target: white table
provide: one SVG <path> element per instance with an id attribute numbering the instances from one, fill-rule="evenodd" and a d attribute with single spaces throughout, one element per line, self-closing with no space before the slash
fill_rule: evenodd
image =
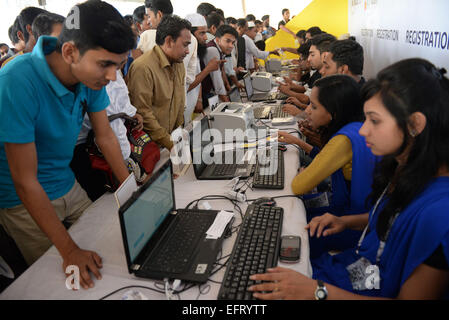
<path id="1" fill-rule="evenodd" d="M 0 299 L 99 299 L 123 287 L 130 286 L 143 286 L 156 289 L 155 281 L 137 278 L 128 273 L 118 216 L 118 209 L 113 194 L 105 194 L 88 208 L 81 218 L 70 228 L 69 232 L 80 248 L 97 252 L 103 258 L 102 280 L 98 280 L 92 275 L 96 287 L 86 290 L 72 291 L 67 289 L 65 285 L 66 278 L 62 268 L 62 259 L 55 247 L 51 248 L 10 286 L 0 295 Z M 312 275 L 312 270 L 309 259 L 308 237 L 305 228 L 306 222 L 305 211 L 302 201 L 297 198 L 276 198 L 277 206 L 283 207 L 284 215 L 282 235 L 301 235 L 301 255 L 300 262 L 296 264 L 278 264 L 296 270 L 308 276 Z M 209 194 L 225 195 L 230 188 L 229 181 L 197 181 L 191 165 L 186 174 L 175 180 L 175 188 L 176 204 L 178 208 L 183 208 L 191 201 Z M 247 190 L 248 200 L 264 196 L 274 196 L 291 194 L 291 182 L 297 171 L 299 158 L 297 149 L 289 146 L 285 155 L 285 190 Z M 211 288 L 206 294 L 200 295 L 199 299 L 216 300 L 221 285 L 211 282 L 201 286 L 202 291 Z M 215 200 L 209 202 L 213 209 L 219 209 L 232 210 L 233 205 L 228 200 Z M 235 232 L 232 237 L 225 240 L 223 244 L 222 256 L 230 255 L 236 236 Z M 138 288 L 140 292 L 150 299 L 166 299 L 165 294 L 159 293 L 146 289 Z M 197 299 L 199 292 L 199 285 L 179 295 L 183 299 Z M 224 275 L 225 267 L 213 276 L 212 280 L 220 282 Z M 112 295 L 107 299 L 121 299 L 123 294 L 130 289 L 124 289 Z M 234 225 L 238 225 L 241 219 L 237 212 Z M 244 214 L 247 206 L 246 202 L 240 205 Z M 162 288 L 159 281 L 158 287 Z"/>

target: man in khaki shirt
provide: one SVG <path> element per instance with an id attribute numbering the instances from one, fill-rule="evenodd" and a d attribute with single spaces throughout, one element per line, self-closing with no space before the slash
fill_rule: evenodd
<path id="1" fill-rule="evenodd" d="M 154 141 L 170 150 L 173 145 L 170 135 L 173 130 L 183 125 L 184 119 L 183 115 L 185 103 L 185 70 L 183 62 L 184 57 L 189 53 L 188 47 L 191 41 L 190 26 L 189 22 L 177 16 L 164 16 L 157 29 L 156 40 L 157 45 L 153 49 L 134 61 L 128 73 L 128 86 L 131 103 L 136 107 L 138 112 L 143 118 L 144 129 Z"/>

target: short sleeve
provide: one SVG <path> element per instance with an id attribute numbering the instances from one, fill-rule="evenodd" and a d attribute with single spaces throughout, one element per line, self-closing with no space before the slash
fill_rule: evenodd
<path id="1" fill-rule="evenodd" d="M 19 143 L 29 143 L 34 141 L 35 137 L 35 124 L 37 115 L 39 111 L 39 107 L 36 97 L 35 89 L 27 78 L 22 75 L 19 77 L 9 73 L 0 75 L 0 142 Z"/>
<path id="2" fill-rule="evenodd" d="M 86 88 L 88 91 L 87 112 L 98 112 L 104 110 L 110 103 L 110 101 L 106 90 L 104 86 L 101 90 L 93 90 Z"/>

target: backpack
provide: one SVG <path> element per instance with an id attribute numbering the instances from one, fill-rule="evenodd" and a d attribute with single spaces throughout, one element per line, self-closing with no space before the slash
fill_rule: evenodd
<path id="1" fill-rule="evenodd" d="M 129 158 L 127 161 L 127 165 L 130 172 L 134 172 L 137 182 L 142 183 L 152 172 L 156 164 L 160 158 L 160 150 L 158 145 L 150 139 L 147 133 L 141 130 L 132 130 L 137 124 L 137 120 L 124 113 L 119 113 L 108 116 L 109 122 L 113 121 L 119 118 L 125 119 L 125 125 L 127 129 L 127 136 L 131 149 L 131 153 Z M 92 169 L 103 171 L 107 180 L 105 187 L 109 192 L 113 192 L 117 190 L 119 183 L 101 152 L 95 142 L 93 129 L 88 134 L 86 145 L 87 150 L 91 164 Z"/>

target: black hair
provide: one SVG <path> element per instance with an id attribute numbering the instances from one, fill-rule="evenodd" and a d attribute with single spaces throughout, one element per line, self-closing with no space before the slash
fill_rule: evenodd
<path id="1" fill-rule="evenodd" d="M 266 45 L 264 40 L 260 40 L 256 42 L 255 43 L 256 46 L 259 50 L 264 51 L 265 51 Z"/>
<path id="2" fill-rule="evenodd" d="M 88 0 L 86 2 L 76 5 L 77 9 L 73 8 L 70 12 L 68 18 L 73 14 L 79 12 L 79 18 L 72 21 L 80 24 L 74 26 L 68 21 L 63 24 L 63 28 L 59 37 L 56 49 L 60 52 L 64 43 L 73 41 L 82 56 L 87 50 L 101 48 L 113 53 L 121 54 L 131 50 L 134 46 L 134 34 L 121 15 L 113 6 L 105 2 L 97 0 Z"/>
<path id="3" fill-rule="evenodd" d="M 385 240 L 386 234 L 390 226 L 390 220 L 410 204 L 424 189 L 431 180 L 438 175 L 438 170 L 443 166 L 449 167 L 449 79 L 443 75 L 447 71 L 443 69 L 438 70 L 434 65 L 423 59 L 414 58 L 400 61 L 380 71 L 375 79 L 368 81 L 362 89 L 362 99 L 366 101 L 378 94 L 384 106 L 395 119 L 399 129 L 403 132 L 404 140 L 398 151 L 393 154 L 384 156 L 376 169 L 371 193 L 369 199 L 376 202 L 389 183 L 392 183 L 387 203 L 379 214 L 376 228 L 380 239 Z M 423 131 L 413 139 L 409 135 L 410 115 L 416 112 L 421 112 L 426 118 L 426 125 Z M 395 158 L 402 153 L 409 148 L 408 156 L 404 164 L 400 166 Z"/>
<path id="4" fill-rule="evenodd" d="M 199 4 L 197 8 L 197 13 L 202 15 L 205 17 L 206 17 L 210 14 L 216 11 L 216 7 L 213 5 L 212 4 L 203 2 L 204 3 Z"/>
<path id="5" fill-rule="evenodd" d="M 352 40 L 341 40 L 333 42 L 330 46 L 329 51 L 332 54 L 332 59 L 337 64 L 337 68 L 343 65 L 347 65 L 350 72 L 356 75 L 362 75 L 363 71 L 364 58 L 364 54 L 362 46 L 358 43 Z"/>
<path id="6" fill-rule="evenodd" d="M 4 46 L 7 46 L 9 49 L 9 46 L 5 43 L 0 43 L 0 48 Z"/>
<path id="7" fill-rule="evenodd" d="M 224 18 L 225 18 L 224 11 L 221 9 L 217 8 L 215 11 L 216 13 L 220 15 Z"/>
<path id="8" fill-rule="evenodd" d="M 142 23 L 145 17 L 146 13 L 145 6 L 143 5 L 138 7 L 134 10 L 134 11 L 132 16 L 135 23 Z"/>
<path id="9" fill-rule="evenodd" d="M 237 24 L 237 19 L 236 19 L 233 17 L 228 17 L 224 20 L 226 20 L 226 24 L 230 25 L 231 24 Z"/>
<path id="10" fill-rule="evenodd" d="M 261 20 L 262 18 L 262 21 L 264 21 L 270 18 L 270 16 L 269 15 L 266 15 L 262 16 Z"/>
<path id="11" fill-rule="evenodd" d="M 321 53 L 329 51 L 330 45 L 334 42 L 336 41 L 336 37 L 330 34 L 326 33 L 322 33 L 315 36 L 311 39 L 311 47 L 312 45 L 316 46 L 317 50 Z"/>
<path id="12" fill-rule="evenodd" d="M 317 80 L 314 85 L 318 90 L 318 100 L 331 115 L 333 120 L 325 127 L 319 128 L 322 143 L 325 144 L 330 140 L 332 136 L 348 123 L 359 121 L 362 121 L 363 117 L 363 106 L 360 92 L 360 88 L 357 82 L 353 78 L 346 75 L 332 75 Z"/>
<path id="13" fill-rule="evenodd" d="M 16 33 L 14 29 L 14 25 L 11 25 L 8 30 L 8 36 L 12 44 L 14 44 L 18 42 L 18 38 Z M 16 34 L 15 36 L 13 35 Z"/>
<path id="14" fill-rule="evenodd" d="M 285 8 L 282 10 L 282 14 L 283 16 L 285 12 L 289 11 L 289 9 Z"/>
<path id="15" fill-rule="evenodd" d="M 245 19 L 249 22 L 250 21 L 255 21 L 256 19 L 256 17 L 252 14 L 248 14 Z"/>
<path id="16" fill-rule="evenodd" d="M 322 33 L 322 31 L 319 27 L 315 26 L 310 28 L 305 32 L 308 33 L 313 37 L 317 35 Z"/>
<path id="17" fill-rule="evenodd" d="M 306 30 L 299 30 L 296 34 L 297 37 L 303 39 L 305 42 L 306 38 Z"/>
<path id="18" fill-rule="evenodd" d="M 40 36 L 45 35 L 49 35 L 51 34 L 53 30 L 53 26 L 56 24 L 63 24 L 65 20 L 66 19 L 62 16 L 58 14 L 47 12 L 49 13 L 42 13 L 37 16 L 33 22 L 32 27 L 32 31 L 33 35 L 36 40 L 37 41 Z"/>
<path id="19" fill-rule="evenodd" d="M 149 9 L 156 15 L 158 11 L 161 11 L 163 15 L 173 14 L 173 8 L 172 4 L 170 0 L 145 0 L 145 7 Z"/>
<path id="20" fill-rule="evenodd" d="M 221 22 L 225 22 L 223 17 L 220 15 L 216 13 L 212 13 L 208 15 L 206 19 L 208 29 L 209 27 L 210 29 L 213 25 L 214 26 L 217 28 L 218 28 Z"/>
<path id="21" fill-rule="evenodd" d="M 215 37 L 220 38 L 226 34 L 230 34 L 234 36 L 237 40 L 238 36 L 238 34 L 236 30 L 232 27 L 228 25 L 221 25 L 217 30 Z"/>
<path id="22" fill-rule="evenodd" d="M 307 59 L 308 58 L 311 45 L 311 41 L 309 40 L 308 40 L 298 48 L 298 54 L 302 56 L 303 59 Z"/>
<path id="23" fill-rule="evenodd" d="M 237 26 L 243 28 L 248 24 L 248 21 L 245 19 L 241 18 L 237 20 Z"/>
<path id="24" fill-rule="evenodd" d="M 180 37 L 181 31 L 185 29 L 190 30 L 191 28 L 191 24 L 190 22 L 175 15 L 164 15 L 162 18 L 160 23 L 157 28 L 156 35 L 156 42 L 159 46 L 163 45 L 167 36 L 169 36 L 175 41 Z"/>
<path id="25" fill-rule="evenodd" d="M 257 27 L 258 24 L 262 24 L 262 21 L 258 20 L 255 20 L 255 24 Z"/>
<path id="26" fill-rule="evenodd" d="M 27 24 L 31 26 L 34 20 L 39 14 L 43 13 L 47 13 L 49 12 L 45 10 L 40 8 L 34 7 L 27 7 L 21 11 L 18 17 L 19 25 L 24 37 L 25 43 L 27 43 L 29 39 L 29 34 L 26 28 Z"/>
<path id="27" fill-rule="evenodd" d="M 133 15 L 127 14 L 129 15 L 126 15 L 123 17 L 127 25 L 131 27 L 135 24 L 134 23 Z"/>

